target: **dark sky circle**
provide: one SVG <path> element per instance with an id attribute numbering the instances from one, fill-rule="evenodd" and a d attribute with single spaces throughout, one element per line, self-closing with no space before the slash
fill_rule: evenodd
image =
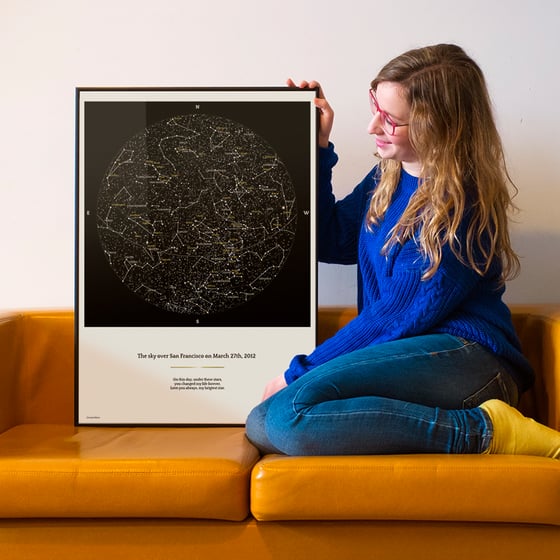
<path id="1" fill-rule="evenodd" d="M 115 274 L 126 287 L 147 303 L 167 311 L 192 314 L 214 314 L 242 305 L 264 290 L 282 269 L 292 249 L 297 229 L 296 194 L 290 175 L 275 151 L 266 141 L 246 126 L 220 116 L 195 113 L 177 116 L 155 123 L 126 142 L 115 156 L 103 178 L 97 201 L 97 230 L 104 254 Z"/>

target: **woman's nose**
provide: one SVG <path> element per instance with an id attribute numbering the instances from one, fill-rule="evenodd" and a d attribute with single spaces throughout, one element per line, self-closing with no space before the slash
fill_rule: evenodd
<path id="1" fill-rule="evenodd" d="M 380 124 L 379 113 L 375 113 L 370 121 L 367 129 L 369 134 L 377 134 L 381 133 L 382 130 Z"/>

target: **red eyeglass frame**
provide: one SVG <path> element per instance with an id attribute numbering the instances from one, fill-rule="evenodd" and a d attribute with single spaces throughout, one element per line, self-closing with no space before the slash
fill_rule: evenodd
<path id="1" fill-rule="evenodd" d="M 384 125 L 383 128 L 389 135 L 394 136 L 397 128 L 410 125 L 408 123 L 398 124 L 394 122 L 394 121 L 389 114 L 380 108 L 376 98 L 374 94 L 373 89 L 369 88 L 369 95 L 370 107 L 374 116 L 377 114 L 381 115 L 382 123 L 391 127 L 391 129 L 387 130 Z"/>

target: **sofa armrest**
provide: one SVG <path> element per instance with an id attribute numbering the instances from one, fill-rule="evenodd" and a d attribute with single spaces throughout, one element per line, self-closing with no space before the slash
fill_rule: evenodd
<path id="1" fill-rule="evenodd" d="M 560 304 L 537 304 L 533 305 L 514 305 L 510 306 L 515 327 L 524 353 L 531 363 L 536 373 L 535 385 L 522 396 L 520 408 L 524 413 L 549 426 L 559 430 L 560 426 Z"/>
<path id="2" fill-rule="evenodd" d="M 0 354 L 1 358 L 0 371 L 0 433 L 5 431 L 17 423 L 17 389 L 20 365 L 21 361 L 21 341 L 20 332 L 22 315 L 18 312 L 5 312 L 0 315 Z"/>
<path id="3" fill-rule="evenodd" d="M 0 314 L 0 354 L 2 358 L 0 369 L 0 433 L 15 425 L 23 423 L 52 423 L 73 424 L 74 410 L 73 402 L 74 394 L 74 341 L 73 314 L 72 310 L 36 311 L 25 311 Z"/>

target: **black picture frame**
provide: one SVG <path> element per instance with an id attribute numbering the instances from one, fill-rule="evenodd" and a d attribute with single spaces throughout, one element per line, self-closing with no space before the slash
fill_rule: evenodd
<path id="1" fill-rule="evenodd" d="M 310 351 L 315 343 L 316 315 L 315 201 L 316 164 L 316 91 L 291 88 L 76 88 L 76 394 L 75 421 L 77 425 L 241 425 L 267 379 L 283 371 L 294 354 Z"/>

